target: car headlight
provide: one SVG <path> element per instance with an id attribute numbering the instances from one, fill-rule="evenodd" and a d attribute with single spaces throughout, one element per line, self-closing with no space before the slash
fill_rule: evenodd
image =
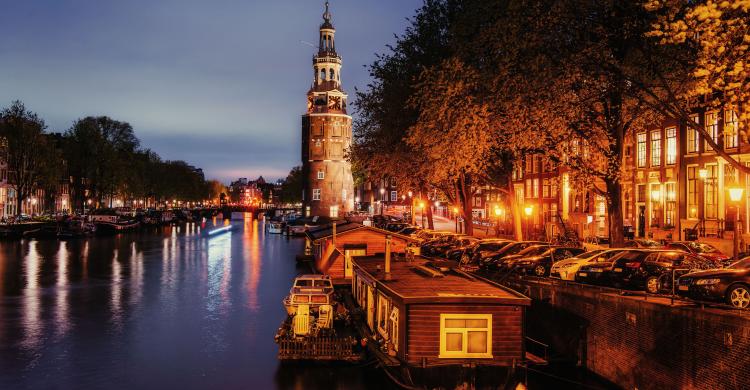
<path id="1" fill-rule="evenodd" d="M 712 285 L 720 283 L 720 279 L 716 278 L 713 278 L 709 279 L 701 279 L 697 280 L 696 285 Z"/>

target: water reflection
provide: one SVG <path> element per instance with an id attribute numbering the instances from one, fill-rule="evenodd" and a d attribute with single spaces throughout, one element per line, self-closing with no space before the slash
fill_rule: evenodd
<path id="1" fill-rule="evenodd" d="M 286 313 L 280 303 L 295 275 L 302 271 L 295 268 L 294 256 L 303 249 L 303 240 L 265 234 L 262 222 L 247 219 L 234 222 L 234 231 L 206 238 L 199 223 L 116 237 L 98 237 L 87 240 L 0 242 L 0 389 L 33 388 L 220 388 L 224 389 L 255 388 L 381 388 L 379 381 L 363 375 L 361 370 L 341 370 L 314 366 L 303 369 L 279 367 L 272 336 Z"/>

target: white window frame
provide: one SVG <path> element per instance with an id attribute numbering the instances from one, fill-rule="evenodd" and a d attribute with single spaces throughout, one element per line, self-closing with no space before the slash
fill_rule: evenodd
<path id="1" fill-rule="evenodd" d="M 337 205 L 331 205 L 329 209 L 329 217 L 332 218 L 338 218 L 339 214 L 339 206 Z"/>
<path id="2" fill-rule="evenodd" d="M 658 167 L 662 165 L 661 156 L 662 158 L 662 137 L 661 130 L 655 130 L 651 132 L 651 138 L 650 142 L 651 150 L 651 167 Z"/>
<path id="3" fill-rule="evenodd" d="M 321 170 L 318 170 L 317 173 L 317 179 L 319 180 L 323 180 L 325 177 L 325 171 Z"/>
<path id="4" fill-rule="evenodd" d="M 448 314 L 444 313 L 440 315 L 440 347 L 439 358 L 492 358 L 492 314 Z M 487 347 L 485 353 L 469 353 L 465 351 L 468 346 L 468 331 L 487 331 Z M 483 319 L 487 320 L 487 328 L 447 328 L 444 323 L 449 319 Z M 458 352 L 446 350 L 447 345 L 446 336 L 447 333 L 463 333 L 463 343 L 462 341 L 463 351 Z"/>
<path id="5" fill-rule="evenodd" d="M 691 126 L 687 126 L 687 153 L 699 153 L 700 137 L 699 132 Z M 699 126 L 699 115 L 691 115 L 690 118 L 695 124 Z"/>
<path id="6" fill-rule="evenodd" d="M 665 129 L 666 148 L 666 152 L 665 161 L 666 165 L 672 165 L 676 164 L 677 152 L 677 148 L 676 135 L 677 131 L 676 127 L 669 127 Z"/>
<path id="7" fill-rule="evenodd" d="M 397 201 L 398 197 L 397 196 L 397 191 L 391 191 L 390 194 L 390 201 L 393 202 Z"/>
<path id="8" fill-rule="evenodd" d="M 312 190 L 312 200 L 316 201 L 320 201 L 321 199 L 321 189 L 317 188 L 316 188 Z"/>
<path id="9" fill-rule="evenodd" d="M 390 310 L 389 312 L 390 303 L 387 297 L 380 293 L 378 293 L 377 298 L 377 310 L 375 322 L 378 333 L 386 339 L 389 339 L 388 326 L 389 318 Z M 385 327 L 381 327 L 381 322 L 383 323 Z"/>

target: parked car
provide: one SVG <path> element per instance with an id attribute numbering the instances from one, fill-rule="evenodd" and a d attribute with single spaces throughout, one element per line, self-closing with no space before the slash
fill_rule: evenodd
<path id="1" fill-rule="evenodd" d="M 539 255 L 527 256 L 519 259 L 514 263 L 516 270 L 526 273 L 532 273 L 535 275 L 540 277 L 549 275 L 551 267 L 555 262 L 567 259 L 580 254 L 586 250 L 578 247 L 551 247 Z"/>
<path id="2" fill-rule="evenodd" d="M 408 226 L 396 233 L 404 235 L 408 236 L 411 236 L 421 231 L 421 228 L 420 228 L 416 226 Z"/>
<path id="3" fill-rule="evenodd" d="M 390 222 L 385 225 L 384 230 L 387 230 L 391 232 L 397 233 L 409 227 L 410 225 L 404 222 Z"/>
<path id="4" fill-rule="evenodd" d="M 673 270 L 676 278 L 693 270 L 702 270 L 714 268 L 713 261 L 681 251 L 669 250 L 643 250 L 640 256 L 631 259 L 619 258 L 613 264 L 610 279 L 613 285 L 628 288 L 642 289 L 649 293 L 654 294 L 671 287 Z"/>
<path id="5" fill-rule="evenodd" d="M 531 245 L 515 254 L 505 256 L 501 261 L 498 269 L 500 269 L 516 271 L 516 262 L 520 260 L 528 257 L 532 257 L 539 256 L 543 254 L 548 251 L 551 246 L 547 243 L 543 243 L 539 244 L 535 244 Z"/>
<path id="6" fill-rule="evenodd" d="M 575 276 L 581 266 L 586 264 L 590 264 L 607 261 L 615 255 L 624 251 L 623 249 L 597 249 L 583 253 L 571 258 L 556 262 L 552 266 L 550 270 L 550 277 L 559 278 L 565 280 L 575 280 Z"/>
<path id="7" fill-rule="evenodd" d="M 610 281 L 612 267 L 615 261 L 621 258 L 632 259 L 636 258 L 641 255 L 642 251 L 629 249 L 621 249 L 619 253 L 616 253 L 611 257 L 603 256 L 597 257 L 596 261 L 590 262 L 580 265 L 578 270 L 575 274 L 574 278 L 575 282 L 598 285 L 608 285 Z"/>
<path id="8" fill-rule="evenodd" d="M 728 266 L 731 262 L 731 258 L 714 247 L 710 244 L 693 241 L 682 241 L 680 242 L 672 242 L 667 245 L 667 248 L 671 249 L 680 250 L 712 260 L 715 264 L 717 268 Z"/>
<path id="9" fill-rule="evenodd" d="M 471 236 L 454 236 L 455 238 L 444 241 L 430 246 L 430 251 L 433 256 L 439 256 L 444 257 L 447 252 L 455 248 L 468 246 L 474 244 L 480 240 L 476 238 Z"/>
<path id="10" fill-rule="evenodd" d="M 623 245 L 624 248 L 645 248 L 656 249 L 663 248 L 663 245 L 656 241 L 647 239 L 635 239 L 626 241 Z"/>
<path id="11" fill-rule="evenodd" d="M 424 241 L 421 246 L 421 251 L 422 255 L 429 256 L 433 256 L 438 252 L 438 248 L 451 243 L 455 240 L 462 235 L 455 233 L 449 233 L 447 234 L 442 234 L 433 239 Z"/>
<path id="12" fill-rule="evenodd" d="M 750 257 L 746 257 L 738 261 L 723 269 L 718 269 L 695 272 L 686 274 L 679 278 L 679 282 L 677 292 L 679 295 L 698 300 L 717 301 L 723 301 L 736 308 L 741 308 L 745 309 L 750 307 Z"/>
<path id="13" fill-rule="evenodd" d="M 483 239 L 466 246 L 457 247 L 447 252 L 445 257 L 452 260 L 459 261 L 462 263 L 468 263 L 476 259 L 484 252 L 494 252 L 513 241 L 505 239 L 492 239 Z"/>
<path id="14" fill-rule="evenodd" d="M 513 242 L 505 246 L 496 252 L 490 252 L 480 256 L 479 263 L 479 269 L 487 271 L 497 271 L 501 269 L 503 260 L 507 256 L 512 256 L 533 245 L 547 244 L 540 241 L 522 241 L 520 242 Z"/>

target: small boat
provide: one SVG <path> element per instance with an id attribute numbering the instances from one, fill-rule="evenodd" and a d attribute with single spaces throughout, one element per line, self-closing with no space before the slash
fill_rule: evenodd
<path id="1" fill-rule="evenodd" d="M 317 312 L 320 307 L 325 305 L 329 306 L 333 304 L 333 294 L 334 290 L 330 275 L 317 275 L 309 274 L 307 275 L 302 275 L 296 278 L 288 296 L 284 298 L 283 303 L 288 314 L 292 316 L 296 314 L 299 307 L 303 306 L 307 307 L 310 312 Z"/>
<path id="2" fill-rule="evenodd" d="M 118 233 L 135 230 L 140 224 L 138 221 L 117 215 L 103 215 L 99 214 L 90 216 L 92 222 L 96 227 L 96 231 L 103 233 Z"/>
<path id="3" fill-rule="evenodd" d="M 284 229 L 285 223 L 276 221 L 272 221 L 267 225 L 267 229 L 268 233 L 273 234 L 282 234 Z"/>
<path id="4" fill-rule="evenodd" d="M 68 224 L 60 229 L 57 233 L 57 237 L 60 239 L 66 239 L 81 238 L 90 235 L 95 232 L 96 228 L 94 224 L 85 221 L 81 219 L 71 219 Z"/>
<path id="5" fill-rule="evenodd" d="M 55 238 L 59 230 L 58 226 L 54 225 L 46 225 L 39 228 L 25 231 L 21 234 L 23 238 L 33 238 L 40 239 L 51 238 Z"/>

